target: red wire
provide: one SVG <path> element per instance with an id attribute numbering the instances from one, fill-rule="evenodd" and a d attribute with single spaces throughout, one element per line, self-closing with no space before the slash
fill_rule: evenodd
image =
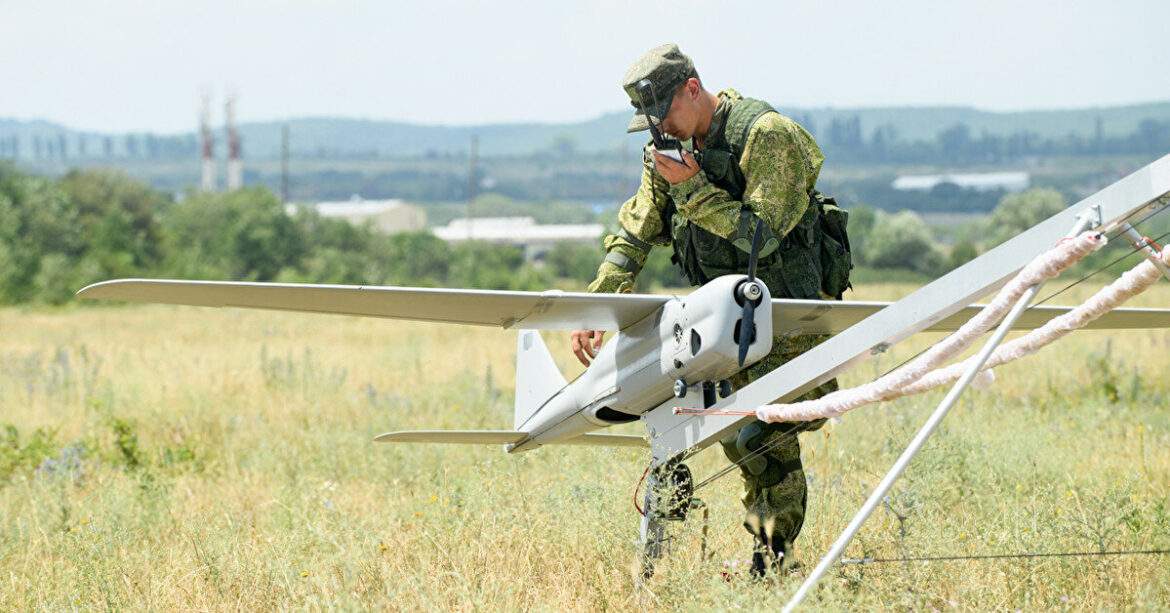
<path id="1" fill-rule="evenodd" d="M 638 492 L 649 471 L 650 466 L 648 465 L 636 486 L 633 495 L 633 505 L 640 515 L 645 516 L 645 512 L 638 503 Z"/>

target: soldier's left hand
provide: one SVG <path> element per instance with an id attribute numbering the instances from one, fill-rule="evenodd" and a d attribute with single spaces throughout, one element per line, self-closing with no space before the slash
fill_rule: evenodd
<path id="1" fill-rule="evenodd" d="M 678 162 L 668 157 L 657 151 L 653 151 L 656 169 L 666 181 L 673 185 L 680 183 L 692 177 L 698 173 L 700 169 L 697 161 L 691 153 L 684 151 L 682 154 L 684 163 Z"/>

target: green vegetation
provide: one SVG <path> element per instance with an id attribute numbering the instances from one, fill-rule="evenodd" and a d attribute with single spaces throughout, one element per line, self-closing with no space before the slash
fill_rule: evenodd
<path id="1" fill-rule="evenodd" d="M 461 287 L 492 289 L 536 290 L 554 287 L 581 291 L 591 281 L 602 258 L 600 239 L 597 245 L 561 244 L 535 262 L 527 262 L 520 248 L 475 242 L 450 245 L 427 232 L 382 235 L 370 228 L 321 217 L 307 209 L 290 216 L 272 193 L 258 186 L 228 193 L 191 193 L 177 201 L 119 173 L 108 171 L 73 171 L 57 180 L 23 174 L 0 164 L 0 303 L 64 303 L 85 284 L 112 278 L 135 276 L 297 282 Z M 1060 192 L 1043 188 L 1006 196 L 991 216 L 934 228 L 915 212 L 889 213 L 862 205 L 851 206 L 850 234 L 858 282 L 889 281 L 923 282 L 948 271 L 1066 206 Z M 613 210 L 596 213 L 584 207 L 552 202 L 542 214 L 540 206 L 486 193 L 472 207 L 478 215 L 537 214 L 548 222 L 571 210 L 575 221 L 603 220 L 613 224 Z M 670 260 L 670 247 L 656 248 L 639 277 L 640 292 L 688 285 Z M 1085 271 L 1105 263 L 1101 253 L 1081 265 Z"/>
<path id="2" fill-rule="evenodd" d="M 671 527 L 672 550 L 643 594 L 632 581 L 638 518 L 629 499 L 649 457 L 644 449 L 555 446 L 509 456 L 497 446 L 382 445 L 371 439 L 386 430 L 506 428 L 511 424 L 515 333 L 491 329 L 308 314 L 135 305 L 78 309 L 0 308 L 0 594 L 1 610 L 180 609 L 315 609 L 637 611 L 776 610 L 831 543 L 940 397 L 942 392 L 862 409 L 801 439 L 810 482 L 807 521 L 794 553 L 804 568 L 778 582 L 754 583 L 738 571 L 723 579 L 724 563 L 749 557 L 738 478 L 734 472 L 698 492 L 710 511 L 706 561 L 700 558 L 701 515 Z M 1170 546 L 1170 435 L 1168 331 L 1078 332 L 1034 357 L 998 370 L 993 388 L 969 391 L 846 552 L 847 557 L 1157 549 Z M 817 610 L 1142 610 L 1163 608 L 1170 599 L 1170 567 L 1163 556 L 888 564 L 837 568 L 807 604 Z M 916 338 L 853 368 L 842 383 L 858 384 L 915 354 L 931 338 Z M 566 377 L 580 372 L 562 333 L 546 338 Z M 688 462 L 701 478 L 727 465 L 716 445 Z M 888 300 L 914 290 L 912 285 L 858 286 L 858 299 Z M 1134 306 L 1166 306 L 1170 288 L 1162 286 Z M 1067 297 L 1071 303 L 1095 289 L 1081 285 Z"/>
<path id="3" fill-rule="evenodd" d="M 543 289 L 555 283 L 552 273 L 526 263 L 518 248 L 473 243 L 450 246 L 426 232 L 383 236 L 370 229 L 304 212 L 289 217 L 273 194 L 261 187 L 220 194 L 191 194 L 177 202 L 119 173 L 104 171 L 74 171 L 57 180 L 22 174 L 0 165 L 0 303 L 65 302 L 83 285 L 108 278 L 135 276 L 204 279 L 466 286 L 493 289 Z M 600 258 L 591 257 L 594 270 Z M 579 264 L 574 273 L 584 274 Z"/>
<path id="4" fill-rule="evenodd" d="M 999 244 L 1066 208 L 1067 204 L 1064 198 L 1058 191 L 1051 189 L 1034 189 L 1023 193 L 1008 195 L 1003 199 L 987 221 L 988 228 L 987 239 L 991 245 Z"/>

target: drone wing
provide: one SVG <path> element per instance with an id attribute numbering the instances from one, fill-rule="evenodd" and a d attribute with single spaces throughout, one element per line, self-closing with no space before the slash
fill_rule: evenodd
<path id="1" fill-rule="evenodd" d="M 218 307 L 239 307 L 336 314 L 540 330 L 569 330 L 580 329 L 619 330 L 655 312 L 670 296 L 638 294 L 602 294 L 552 291 L 538 292 L 372 286 L 169 280 L 125 279 L 96 283 L 77 292 L 81 298 Z M 838 301 L 778 299 L 772 300 L 773 330 L 778 335 L 825 333 L 836 334 L 890 305 L 886 302 Z M 1129 308 L 1111 311 L 1089 325 L 1087 329 L 1121 329 L 1170 328 L 1170 309 Z M 1029 308 L 1013 327 L 1017 329 L 1033 329 L 1070 310 L 1066 307 L 1040 306 Z M 953 331 L 977 312 L 979 305 L 966 307 L 930 326 L 926 331 Z"/>
<path id="2" fill-rule="evenodd" d="M 418 430 L 391 432 L 380 435 L 375 438 L 376 442 L 410 443 L 480 444 L 512 444 L 520 442 L 528 436 L 526 432 L 503 430 Z M 632 435 L 588 433 L 580 436 L 555 443 L 573 445 L 649 447 L 645 437 Z"/>
<path id="3" fill-rule="evenodd" d="M 363 316 L 510 328 L 571 330 L 578 329 L 619 330 L 642 319 L 662 306 L 670 297 L 649 295 L 575 293 L 556 291 L 537 292 L 373 286 L 170 280 L 123 279 L 96 283 L 80 290 L 77 295 L 82 298 L 217 307 L 239 307 Z"/>
<path id="4" fill-rule="evenodd" d="M 816 334 L 836 334 L 889 306 L 888 302 L 838 301 L 783 299 L 772 299 L 773 332 L 777 335 Z M 1107 313 L 1085 327 L 1085 329 L 1137 329 L 1170 328 L 1170 309 L 1142 308 L 1120 308 Z M 1028 308 L 1014 324 L 1013 330 L 1028 330 L 1040 327 L 1050 320 L 1071 310 L 1071 307 L 1055 306 L 1033 306 Z M 923 331 L 946 332 L 955 330 L 981 310 L 982 305 L 973 305 L 963 308 L 953 314 L 934 323 Z"/>

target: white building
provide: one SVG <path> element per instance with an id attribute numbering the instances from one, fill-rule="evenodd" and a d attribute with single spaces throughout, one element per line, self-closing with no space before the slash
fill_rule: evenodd
<path id="1" fill-rule="evenodd" d="M 978 191 L 988 191 L 1002 189 L 1011 192 L 1023 191 L 1030 186 L 1030 178 L 1028 172 L 995 172 L 993 173 L 966 173 L 923 175 L 905 175 L 897 177 L 891 185 L 895 189 L 905 191 L 917 190 L 922 191 L 928 191 L 943 183 L 950 183 L 963 188 L 969 188 Z"/>
<path id="2" fill-rule="evenodd" d="M 502 217 L 498 218 L 463 218 L 454 220 L 446 226 L 433 229 L 434 235 L 450 243 L 473 240 L 512 245 L 522 247 L 529 259 L 536 259 L 559 242 L 575 242 L 596 244 L 602 236 L 604 229 L 601 224 L 537 224 L 532 217 Z"/>
<path id="3" fill-rule="evenodd" d="M 426 226 L 426 214 L 424 210 L 396 199 L 382 200 L 366 200 L 355 196 L 347 201 L 334 201 L 320 202 L 310 205 L 321 217 L 343 219 L 355 225 L 369 223 L 378 231 L 385 234 L 423 230 Z M 290 215 L 295 213 L 299 205 L 290 204 L 285 208 Z"/>

